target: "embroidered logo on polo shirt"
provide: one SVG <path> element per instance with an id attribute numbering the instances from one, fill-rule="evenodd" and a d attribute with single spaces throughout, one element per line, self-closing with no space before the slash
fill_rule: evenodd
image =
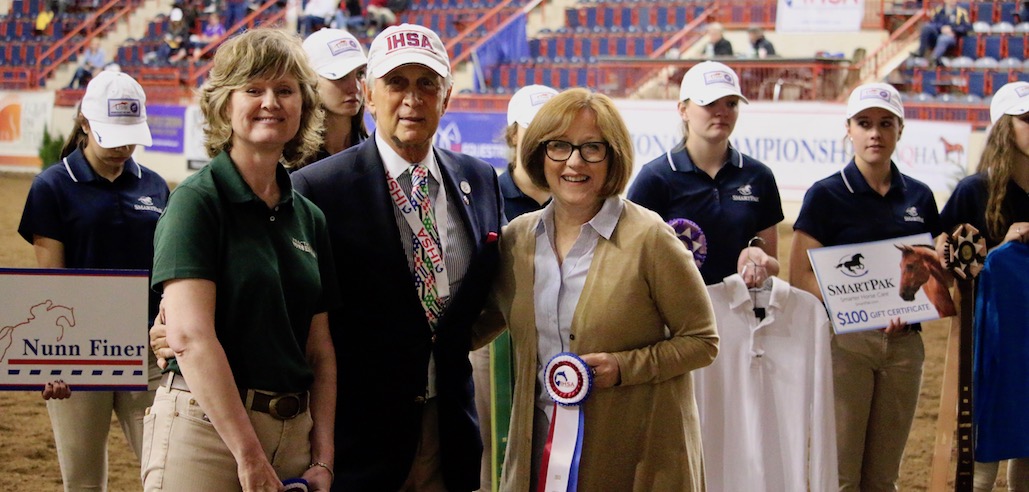
<path id="1" fill-rule="evenodd" d="M 138 203 L 134 203 L 134 209 L 141 211 L 150 211 L 155 212 L 159 214 L 163 213 L 163 209 L 154 205 L 153 197 L 147 196 L 141 196 L 137 200 Z"/>
<path id="2" fill-rule="evenodd" d="M 905 214 L 904 219 L 905 222 L 915 222 L 924 223 L 924 219 L 920 216 L 916 207 L 912 206 L 905 210 Z"/>
<path id="3" fill-rule="evenodd" d="M 737 189 L 737 194 L 731 195 L 732 201 L 739 201 L 754 202 L 756 203 L 760 201 L 759 197 L 753 195 L 752 185 L 748 184 L 742 186 Z"/>
<path id="4" fill-rule="evenodd" d="M 294 238 L 291 238 L 292 244 L 295 248 L 301 251 L 305 252 L 309 254 L 313 257 L 317 258 L 316 253 L 313 248 L 308 242 Z"/>

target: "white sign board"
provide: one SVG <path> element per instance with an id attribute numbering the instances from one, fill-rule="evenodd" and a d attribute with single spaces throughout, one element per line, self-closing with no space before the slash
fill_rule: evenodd
<path id="1" fill-rule="evenodd" d="M 856 32 L 861 30 L 861 25 L 864 14 L 864 0 L 778 0 L 776 15 L 776 32 L 782 33 L 789 32 Z"/>
<path id="2" fill-rule="evenodd" d="M 886 327 L 891 319 L 897 318 L 908 323 L 922 322 L 955 315 L 955 307 L 946 286 L 941 280 L 942 269 L 938 258 L 931 246 L 932 238 L 927 233 L 888 240 L 811 249 L 807 252 L 813 268 L 834 329 L 837 334 L 876 329 Z"/>
<path id="3" fill-rule="evenodd" d="M 148 346 L 148 271 L 78 270 L 0 269 L 0 359 L 0 390 L 40 390 L 47 382 L 62 379 L 74 390 L 115 391 L 138 391 L 147 389 Z"/>

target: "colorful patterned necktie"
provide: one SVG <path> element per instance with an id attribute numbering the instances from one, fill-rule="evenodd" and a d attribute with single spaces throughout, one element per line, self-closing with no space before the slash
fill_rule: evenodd
<path id="1" fill-rule="evenodd" d="M 428 175 L 427 167 L 422 164 L 416 164 L 411 172 L 412 183 L 411 194 L 411 200 L 420 217 L 421 223 L 424 227 L 423 237 L 419 237 L 419 231 L 413 231 L 414 278 L 417 292 L 425 310 L 427 319 L 431 327 L 435 328 L 442 310 L 442 304 L 439 299 L 433 263 L 435 257 L 438 263 L 442 262 L 442 254 L 433 210 L 429 198 Z"/>

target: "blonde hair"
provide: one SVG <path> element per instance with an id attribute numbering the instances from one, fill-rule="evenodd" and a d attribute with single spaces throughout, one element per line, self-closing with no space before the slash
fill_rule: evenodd
<path id="1" fill-rule="evenodd" d="M 594 114 L 597 126 L 603 139 L 609 145 L 607 178 L 600 191 L 602 198 L 618 195 L 623 192 L 631 176 L 634 159 L 632 142 L 626 124 L 610 98 L 605 95 L 591 92 L 582 88 L 573 88 L 556 95 L 542 106 L 530 124 L 523 138 L 521 153 L 521 160 L 530 179 L 540 189 L 549 190 L 544 171 L 545 149 L 544 142 L 563 134 L 575 123 L 580 111 L 589 110 Z"/>
<path id="2" fill-rule="evenodd" d="M 200 107 L 207 123 L 205 131 L 205 147 L 210 157 L 231 150 L 233 133 L 228 108 L 232 93 L 256 79 L 276 79 L 291 75 L 298 83 L 302 100 L 301 120 L 298 132 L 284 147 L 282 159 L 287 167 L 303 162 L 316 153 L 322 142 L 321 133 L 324 115 L 317 89 L 317 75 L 310 66 L 298 35 L 280 29 L 270 28 L 257 28 L 229 39 L 216 51 L 208 78 L 200 89 Z"/>
<path id="3" fill-rule="evenodd" d="M 989 133 L 987 142 L 977 168 L 977 172 L 984 175 L 987 179 L 988 198 L 985 213 L 987 229 L 986 233 L 989 237 L 999 240 L 1003 239 L 1011 223 L 1011 219 L 1005 212 L 1004 203 L 1016 158 L 1017 147 L 1013 127 L 1015 116 L 1005 114 L 993 126 Z"/>

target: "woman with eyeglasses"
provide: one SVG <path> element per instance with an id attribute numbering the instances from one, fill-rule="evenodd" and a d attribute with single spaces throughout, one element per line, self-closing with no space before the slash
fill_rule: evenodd
<path id="1" fill-rule="evenodd" d="M 630 200 L 656 212 L 666 221 L 686 219 L 695 223 L 703 232 L 707 246 L 706 257 L 700 269 L 706 284 L 715 284 L 735 273 L 740 273 L 749 286 L 760 286 L 767 278 L 778 274 L 780 267 L 777 260 L 778 234 L 776 226 L 784 217 L 777 185 L 771 170 L 767 166 L 732 147 L 729 141 L 739 115 L 739 104 L 748 102 L 742 94 L 738 75 L 723 63 L 708 61 L 694 65 L 682 79 L 678 109 L 685 128 L 683 142 L 643 167 L 628 194 Z M 753 237 L 762 239 L 750 245 Z"/>
<path id="2" fill-rule="evenodd" d="M 544 387 L 544 368 L 555 355 L 567 351 L 578 355 L 591 375 L 592 391 L 581 408 L 584 416 L 577 485 L 579 490 L 703 490 L 702 452 L 690 371 L 712 363 L 718 346 L 713 313 L 704 283 L 690 253 L 668 225 L 652 212 L 619 197 L 630 177 L 634 154 L 626 125 L 608 97 L 579 88 L 565 91 L 546 102 L 526 129 L 520 157 L 533 184 L 552 193 L 552 200 L 544 209 L 517 217 L 503 232 L 500 272 L 493 295 L 511 333 L 515 356 L 514 404 L 501 490 L 536 490 L 543 458 L 556 405 Z"/>

